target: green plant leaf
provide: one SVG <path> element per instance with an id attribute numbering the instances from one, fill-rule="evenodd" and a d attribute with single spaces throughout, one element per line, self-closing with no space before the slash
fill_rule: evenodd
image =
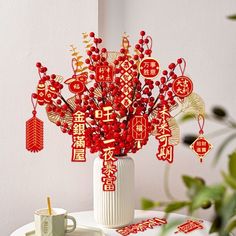
<path id="1" fill-rule="evenodd" d="M 223 118 L 227 117 L 227 113 L 225 109 L 219 106 L 216 106 L 212 108 L 212 112 L 215 118 L 218 119 L 225 119 Z"/>
<path id="2" fill-rule="evenodd" d="M 226 17 L 231 20 L 236 20 L 236 14 L 234 14 Z"/>
<path id="3" fill-rule="evenodd" d="M 225 192 L 225 187 L 222 185 L 217 185 L 215 186 L 208 187 L 206 186 L 202 187 L 195 195 L 193 198 L 191 207 L 190 211 L 195 210 L 201 207 L 204 202 L 206 201 L 210 201 L 214 202 L 221 199 L 223 196 Z"/>
<path id="4" fill-rule="evenodd" d="M 231 195 L 226 197 L 224 203 L 224 204 L 221 210 L 221 213 L 223 221 L 222 227 L 225 228 L 234 216 L 236 211 L 236 193 L 232 194 Z"/>
<path id="5" fill-rule="evenodd" d="M 228 175 L 224 172 L 222 172 L 222 177 L 223 175 L 224 180 L 228 186 L 229 186 L 233 189 L 236 190 L 236 180 L 230 175 Z"/>
<path id="6" fill-rule="evenodd" d="M 162 230 L 161 231 L 160 236 L 166 236 L 170 235 L 170 231 L 174 229 L 183 222 L 180 220 L 175 220 L 170 222 L 169 223 L 162 226 Z"/>
<path id="7" fill-rule="evenodd" d="M 192 144 L 197 138 L 197 136 L 195 135 L 187 134 L 189 135 L 185 135 L 182 140 L 183 144 L 188 145 L 188 146 Z"/>
<path id="8" fill-rule="evenodd" d="M 228 165 L 230 175 L 236 180 L 236 152 L 233 152 L 233 153 L 229 155 L 229 167 Z"/>
<path id="9" fill-rule="evenodd" d="M 180 119 L 180 122 L 185 122 L 191 120 L 195 118 L 195 116 L 196 115 L 192 114 L 186 113 L 188 114 L 184 114 Z"/>
<path id="10" fill-rule="evenodd" d="M 152 201 L 152 200 L 144 198 L 142 198 L 141 201 L 141 206 L 143 210 L 146 210 L 151 209 L 155 207 L 155 202 Z"/>
<path id="11" fill-rule="evenodd" d="M 231 232 L 236 228 L 236 219 L 232 221 L 227 225 L 226 230 L 226 232 L 230 233 Z"/>
<path id="12" fill-rule="evenodd" d="M 181 201 L 177 202 L 173 202 L 167 205 L 165 209 L 166 214 L 167 213 L 170 213 L 174 211 L 178 210 L 189 205 L 189 202 L 185 201 Z"/>
<path id="13" fill-rule="evenodd" d="M 216 153 L 216 155 L 214 159 L 214 165 L 218 162 L 223 152 L 226 147 L 232 140 L 236 138 L 236 133 L 232 133 L 234 134 L 230 134 L 221 144 L 218 149 Z"/>
<path id="14" fill-rule="evenodd" d="M 220 216 L 216 216 L 216 217 L 213 222 L 210 229 L 209 233 L 211 234 L 217 232 L 219 232 L 221 228 L 222 220 Z"/>
<path id="15" fill-rule="evenodd" d="M 201 179 L 197 177 L 193 177 L 185 175 L 184 176 L 183 174 L 182 179 L 186 187 L 189 188 L 195 187 L 199 188 L 203 186 L 204 186 L 204 180 L 201 180 Z"/>

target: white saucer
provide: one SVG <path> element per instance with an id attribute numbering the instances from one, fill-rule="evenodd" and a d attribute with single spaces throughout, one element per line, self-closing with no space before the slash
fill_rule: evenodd
<path id="1" fill-rule="evenodd" d="M 76 228 L 72 233 L 66 234 L 66 236 L 105 236 L 105 235 L 101 229 L 93 227 L 84 226 L 80 226 Z M 35 236 L 35 231 L 30 231 L 25 234 L 25 236 Z"/>

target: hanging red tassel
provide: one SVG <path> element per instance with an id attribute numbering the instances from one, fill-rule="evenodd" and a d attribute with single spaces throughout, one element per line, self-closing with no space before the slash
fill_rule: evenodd
<path id="1" fill-rule="evenodd" d="M 26 122 L 26 149 L 31 152 L 37 152 L 43 149 L 43 121 L 42 121 L 36 117 L 36 108 L 37 102 L 35 106 L 32 98 L 32 102 L 34 109 L 32 113 L 33 115 L 34 116 L 27 121 Z"/>

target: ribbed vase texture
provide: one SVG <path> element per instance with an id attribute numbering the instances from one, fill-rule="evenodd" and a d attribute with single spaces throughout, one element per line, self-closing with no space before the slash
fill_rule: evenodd
<path id="1" fill-rule="evenodd" d="M 115 184 L 116 184 L 116 190 L 112 192 L 103 191 L 103 184 L 101 180 L 102 176 L 101 170 L 103 161 L 99 157 L 94 160 L 93 179 L 93 185 L 94 197 L 93 195 L 94 203 L 94 216 L 97 223 L 102 226 L 108 228 L 115 228 L 123 226 L 129 224 L 133 221 L 134 217 L 134 161 L 129 157 L 118 157 L 118 160 L 116 161 L 117 169 L 116 177 L 117 177 Z"/>

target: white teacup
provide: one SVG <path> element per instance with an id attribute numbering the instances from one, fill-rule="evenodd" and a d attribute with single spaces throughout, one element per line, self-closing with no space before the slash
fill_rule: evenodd
<path id="1" fill-rule="evenodd" d="M 35 235 L 38 236 L 65 236 L 66 233 L 70 233 L 74 231 L 76 227 L 76 221 L 74 217 L 70 216 L 68 216 L 66 210 L 58 208 L 54 208 L 52 209 L 52 213 L 50 216 L 47 208 L 44 209 L 40 209 L 36 211 L 34 215 L 35 221 Z M 70 219 L 73 223 L 73 225 L 69 226 L 68 227 L 67 220 Z"/>

